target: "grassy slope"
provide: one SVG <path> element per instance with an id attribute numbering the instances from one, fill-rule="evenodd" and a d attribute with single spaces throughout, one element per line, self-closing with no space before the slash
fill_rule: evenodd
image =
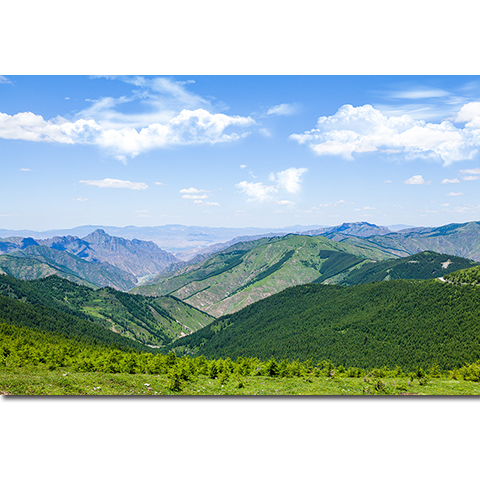
<path id="1" fill-rule="evenodd" d="M 132 295 L 107 287 L 103 289 L 95 290 L 77 285 L 73 283 L 54 276 L 39 280 L 26 282 L 6 276 L 0 276 L 0 295 L 8 296 L 26 301 L 34 305 L 45 305 L 56 309 L 68 314 L 94 321 L 103 327 L 145 344 L 156 345 L 164 345 L 177 338 L 190 333 L 210 323 L 213 318 L 175 298 L 148 298 L 138 295 Z"/>
<path id="2" fill-rule="evenodd" d="M 214 316 L 234 312 L 250 304 L 279 292 L 291 286 L 313 282 L 321 282 L 338 281 L 351 269 L 370 258 L 380 260 L 390 256 L 378 250 L 352 247 L 320 237 L 290 235 L 285 237 L 265 239 L 237 244 L 197 265 L 190 266 L 170 277 L 162 278 L 149 285 L 135 288 L 131 291 L 149 295 L 171 294 Z"/>
<path id="3" fill-rule="evenodd" d="M 397 280 L 349 287 L 326 285 L 305 285 L 292 288 L 247 307 L 237 313 L 223 317 L 187 338 L 179 340 L 173 344 L 177 352 L 191 352 L 213 357 L 257 356 L 261 358 L 292 358 L 320 360 L 325 359 L 348 366 L 368 367 L 381 364 L 412 368 L 418 365 L 427 366 L 437 362 L 444 368 L 452 368 L 480 357 L 480 291 L 474 286 L 458 286 L 433 280 L 415 281 Z"/>
<path id="4" fill-rule="evenodd" d="M 347 370 L 340 366 L 336 367 L 326 362 L 316 365 L 306 362 L 262 362 L 257 359 L 242 359 L 238 361 L 181 358 L 122 350 L 96 342 L 88 342 L 84 339 L 56 333 L 48 333 L 29 328 L 5 324 L 0 319 L 0 395 L 281 395 L 416 395 L 478 395 L 480 391 L 479 380 L 480 364 L 469 365 L 453 372 L 443 372 L 436 368 L 429 370 L 429 376 L 406 373 L 399 370 L 375 369 L 366 372 L 356 368 Z"/>

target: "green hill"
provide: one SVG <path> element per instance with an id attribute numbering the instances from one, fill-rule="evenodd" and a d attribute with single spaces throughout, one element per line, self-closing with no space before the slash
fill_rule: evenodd
<path id="1" fill-rule="evenodd" d="M 461 270 L 459 270 L 444 276 L 445 280 L 454 283 L 459 284 L 463 284 L 480 285 L 480 265 L 478 265 L 473 267 Z"/>
<path id="2" fill-rule="evenodd" d="M 304 285 L 291 288 L 247 307 L 236 313 L 222 317 L 207 327 L 186 338 L 178 340 L 172 345 L 177 352 L 200 355 L 213 358 L 238 357 L 281 358 L 319 361 L 327 359 L 347 367 L 371 368 L 384 365 L 411 369 L 419 365 L 426 369 L 436 362 L 444 369 L 457 368 L 465 362 L 474 362 L 480 358 L 480 290 L 474 286 L 459 286 L 434 280 L 395 280 L 385 282 L 346 287 L 335 285 Z"/>
<path id="3" fill-rule="evenodd" d="M 349 274 L 339 283 L 343 285 L 354 285 L 366 283 L 398 279 L 430 279 L 440 277 L 461 269 L 467 268 L 476 264 L 473 261 L 463 258 L 445 254 L 441 254 L 434 252 L 426 251 L 411 256 L 378 262 L 363 263 L 359 268 L 351 270 Z"/>
<path id="4" fill-rule="evenodd" d="M 173 297 L 146 298 L 140 295 L 131 295 L 108 287 L 96 290 L 70 282 L 55 276 L 27 282 L 4 275 L 0 277 L 0 296 L 13 298 L 35 306 L 45 306 L 66 314 L 93 322 L 104 328 L 147 345 L 159 346 L 168 344 L 175 339 L 193 332 L 209 324 L 213 318 Z"/>
<path id="5" fill-rule="evenodd" d="M 41 305 L 31 305 L 21 300 L 10 298 L 0 295 L 0 323 L 7 323 L 13 325 L 27 327 L 38 331 L 62 334 L 76 339 L 85 343 L 115 346 L 116 348 L 142 350 L 145 351 L 151 351 L 153 350 L 134 340 L 130 339 L 111 331 L 92 321 L 87 318 L 81 318 L 77 316 L 68 314 L 47 306 Z"/>
<path id="6" fill-rule="evenodd" d="M 235 312 L 248 305 L 285 289 L 291 286 L 313 282 L 336 283 L 345 277 L 351 269 L 357 267 L 371 259 L 382 260 L 392 256 L 372 247 L 353 247 L 321 237 L 313 237 L 298 235 L 288 235 L 284 237 L 265 238 L 248 242 L 240 242 L 198 264 L 188 266 L 169 276 L 158 277 L 148 284 L 132 289 L 131 292 L 147 295 L 161 295 L 170 294 L 214 316 Z"/>

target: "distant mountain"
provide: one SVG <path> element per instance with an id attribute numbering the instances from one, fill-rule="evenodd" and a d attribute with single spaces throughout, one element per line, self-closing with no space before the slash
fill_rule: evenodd
<path id="1" fill-rule="evenodd" d="M 341 225 L 334 227 L 329 227 L 313 230 L 304 231 L 303 234 L 312 236 L 321 235 L 334 240 L 335 234 L 355 236 L 358 237 L 367 237 L 375 235 L 385 235 L 392 232 L 387 227 L 379 226 L 365 222 L 357 222 L 353 223 L 344 223 Z"/>
<path id="2" fill-rule="evenodd" d="M 110 331 L 146 345 L 160 346 L 168 344 L 173 340 L 189 334 L 211 323 L 213 318 L 173 297 L 148 298 L 137 295 L 131 295 L 108 287 L 98 290 L 81 286 L 55 276 L 33 281 L 22 281 L 7 275 L 0 275 L 0 306 L 2 298 L 9 297 L 37 307 L 42 306 L 98 325 Z M 0 308 L 0 320 L 4 314 Z M 64 326 L 64 330 L 68 331 L 68 326 Z"/>
<path id="3" fill-rule="evenodd" d="M 98 229 L 85 237 L 81 240 L 88 246 L 88 254 L 85 258 L 92 261 L 106 262 L 132 274 L 138 277 L 147 275 L 156 274 L 166 270 L 170 265 L 178 262 L 178 259 L 173 255 L 159 248 L 154 242 L 135 239 L 131 240 L 108 235 L 104 230 Z"/>
<path id="4" fill-rule="evenodd" d="M 33 245 L 24 249 L 11 252 L 7 255 L 2 256 L 3 268 L 7 268 L 10 273 L 15 273 L 15 276 L 21 279 L 31 278 L 31 270 L 24 268 L 29 266 L 28 260 L 34 259 L 45 264 L 53 269 L 72 276 L 71 280 L 78 278 L 98 287 L 110 286 L 122 290 L 127 290 L 134 287 L 137 282 L 135 276 L 108 263 L 104 262 L 97 263 L 87 261 L 73 254 L 63 251 L 56 250 L 43 245 Z M 41 272 L 39 272 L 39 278 L 46 276 Z M 21 260 L 15 264 L 15 259 Z"/>
<path id="5" fill-rule="evenodd" d="M 0 229 L 0 237 L 31 237 L 35 239 L 45 239 L 57 236 L 71 236 L 84 237 L 96 230 L 104 230 L 107 234 L 128 239 L 135 239 L 147 241 L 152 241 L 161 248 L 173 253 L 202 248 L 218 243 L 226 242 L 236 237 L 267 234 L 273 232 L 278 235 L 292 233 L 299 233 L 305 230 L 319 229 L 319 225 L 302 226 L 298 225 L 280 228 L 264 228 L 248 227 L 242 228 L 189 226 L 175 224 L 151 227 L 141 227 L 129 226 L 125 227 L 103 226 L 83 226 L 67 229 L 38 232 L 30 230 L 10 230 Z"/>
<path id="6" fill-rule="evenodd" d="M 351 271 L 343 280 L 339 282 L 342 285 L 355 285 L 373 282 L 400 279 L 429 279 L 441 277 L 462 269 L 472 267 L 476 265 L 473 261 L 460 257 L 428 251 L 426 251 L 410 256 L 396 259 L 365 263 L 358 268 Z"/>
<path id="7" fill-rule="evenodd" d="M 434 280 L 395 280 L 347 287 L 335 285 L 305 285 L 293 287 L 271 296 L 230 315 L 224 316 L 188 337 L 176 341 L 171 347 L 178 353 L 193 355 L 204 355 L 208 358 L 221 358 L 256 357 L 263 360 L 271 358 L 318 362 L 327 360 L 348 367 L 372 368 L 384 365 L 394 368 L 399 365 L 405 371 L 413 371 L 418 365 L 427 370 L 436 363 L 443 369 L 458 368 L 466 362 L 473 362 L 480 358 L 480 297 L 478 286 L 455 285 Z"/>
<path id="8" fill-rule="evenodd" d="M 38 247 L 42 246 L 56 252 L 66 252 L 91 263 L 107 263 L 133 276 L 138 277 L 157 274 L 167 270 L 179 261 L 175 256 L 159 248 L 155 243 L 135 239 L 129 240 L 108 235 L 104 230 L 98 229 L 81 239 L 75 236 L 57 236 L 45 239 L 39 239 L 16 237 L 11 237 L 4 239 L 0 239 L 0 253 L 12 253 L 20 251 L 24 252 L 22 256 L 27 256 L 27 252 L 35 252 L 34 257 L 38 258 L 39 249 L 27 250 L 31 247 Z M 57 254 L 49 253 L 49 260 L 58 263 L 53 257 L 59 258 Z M 93 283 L 105 287 L 105 282 Z M 114 282 L 110 286 L 117 286 Z M 132 285 L 125 288 L 131 288 L 136 282 Z M 26 278 L 24 275 L 18 278 Z M 42 250 L 44 256 L 46 251 Z"/>
<path id="9" fill-rule="evenodd" d="M 72 271 L 66 268 L 51 262 L 48 263 L 37 258 L 21 257 L 6 254 L 0 256 L 0 274 L 9 275 L 22 280 L 34 280 L 44 278 L 52 275 L 56 275 L 63 278 L 81 285 L 97 288 L 98 285 L 93 284 L 78 276 Z"/>
<path id="10" fill-rule="evenodd" d="M 170 275 L 162 275 L 144 285 L 134 288 L 131 292 L 147 295 L 161 295 L 170 294 L 214 316 L 218 316 L 236 311 L 254 302 L 294 285 L 315 282 L 338 282 L 352 269 L 371 259 L 380 260 L 393 257 L 375 248 L 352 247 L 320 237 L 313 237 L 298 235 L 288 235 L 284 237 L 264 238 L 253 241 L 238 243 L 216 254 L 197 264 L 187 266 Z"/>
<path id="11" fill-rule="evenodd" d="M 462 224 L 451 224 L 435 228 L 427 227 L 421 227 L 398 232 L 381 235 L 372 236 L 367 238 L 351 237 L 345 238 L 340 242 L 354 246 L 369 246 L 381 249 L 395 256 L 402 257 L 428 250 L 453 255 L 470 259 L 476 261 L 480 261 L 480 222 L 470 222 Z"/>

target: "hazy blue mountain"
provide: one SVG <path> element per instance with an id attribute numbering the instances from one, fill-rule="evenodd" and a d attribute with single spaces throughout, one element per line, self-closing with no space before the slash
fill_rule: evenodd
<path id="1" fill-rule="evenodd" d="M 30 259 L 34 259 L 46 264 L 54 268 L 70 274 L 98 287 L 102 287 L 109 286 L 121 290 L 127 290 L 135 286 L 136 282 L 135 276 L 108 263 L 104 262 L 90 262 L 68 252 L 56 250 L 43 245 L 33 245 L 21 250 L 14 251 L 7 255 L 11 257 L 16 257 L 23 260 Z M 17 272 L 18 278 L 23 278 L 26 276 Z"/>
<path id="2" fill-rule="evenodd" d="M 391 233 L 384 235 L 378 235 L 366 238 L 354 237 L 350 237 L 342 239 L 341 243 L 358 246 L 370 246 L 375 247 L 399 257 L 406 256 L 428 250 L 453 255 L 470 259 L 480 262 L 480 222 L 470 222 L 462 224 L 451 224 L 438 227 L 422 227 Z"/>

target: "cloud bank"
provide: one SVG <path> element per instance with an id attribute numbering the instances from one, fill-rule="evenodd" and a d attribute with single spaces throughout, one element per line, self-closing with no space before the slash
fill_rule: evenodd
<path id="1" fill-rule="evenodd" d="M 100 146 L 112 154 L 134 157 L 141 153 L 157 148 L 163 148 L 181 145 L 204 144 L 212 144 L 234 141 L 244 137 L 247 133 L 228 132 L 229 127 L 242 129 L 255 123 L 250 117 L 228 116 L 224 114 L 212 114 L 203 109 L 191 110 L 183 110 L 166 124 L 154 123 L 140 130 L 130 127 L 118 129 L 105 129 L 94 120 L 79 120 L 72 122 L 60 117 L 47 121 L 41 116 L 28 112 L 11 115 L 0 113 L 0 138 L 41 142 L 50 142 L 68 144 L 87 144 Z"/>
<path id="2" fill-rule="evenodd" d="M 386 116 L 370 105 L 355 107 L 348 105 L 341 106 L 334 115 L 320 117 L 315 128 L 302 134 L 292 134 L 289 138 L 308 146 L 318 155 L 336 155 L 348 160 L 354 160 L 354 154 L 372 152 L 402 154 L 409 158 L 420 155 L 434 157 L 443 161 L 445 166 L 457 161 L 472 159 L 477 155 L 480 147 L 480 102 L 473 102 L 462 107 L 455 120 L 457 122 L 466 122 L 464 126 L 457 127 L 450 120 L 439 123 L 427 123 L 421 120 L 416 120 L 409 115 L 393 116 Z"/>

